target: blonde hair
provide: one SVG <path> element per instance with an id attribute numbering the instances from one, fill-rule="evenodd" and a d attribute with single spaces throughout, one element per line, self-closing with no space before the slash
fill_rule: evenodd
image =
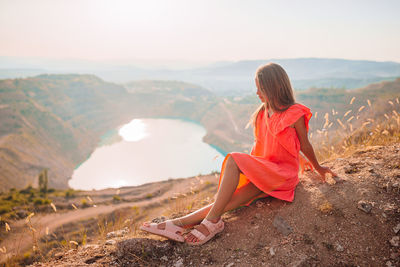
<path id="1" fill-rule="evenodd" d="M 246 127 L 247 129 L 250 124 L 254 127 L 254 131 L 256 134 L 256 129 L 257 119 L 259 112 L 266 109 L 271 109 L 275 112 L 282 112 L 286 110 L 295 103 L 292 87 L 288 76 L 285 70 L 279 65 L 275 63 L 268 63 L 268 64 L 260 66 L 256 71 L 255 77 L 258 81 L 260 89 L 262 93 L 267 99 L 265 105 L 263 102 L 252 115 Z"/>

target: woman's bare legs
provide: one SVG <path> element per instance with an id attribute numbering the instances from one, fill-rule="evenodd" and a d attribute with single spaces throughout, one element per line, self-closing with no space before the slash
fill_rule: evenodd
<path id="1" fill-rule="evenodd" d="M 246 203 L 258 195 L 262 192 L 253 184 L 251 182 L 241 188 L 235 193 L 234 193 L 239 180 L 240 171 L 232 157 L 230 156 L 227 160 L 225 171 L 217 195 L 215 202 L 208 205 L 194 212 L 179 218 L 173 219 L 172 222 L 176 225 L 184 227 L 195 225 L 201 222 L 206 216 L 210 221 L 216 222 L 224 212 L 238 207 L 241 205 Z M 189 233 L 186 237 L 189 242 L 197 238 Z M 158 229 L 165 229 L 165 223 L 158 223 Z M 207 229 L 199 228 L 200 232 L 204 230 L 207 236 Z"/>

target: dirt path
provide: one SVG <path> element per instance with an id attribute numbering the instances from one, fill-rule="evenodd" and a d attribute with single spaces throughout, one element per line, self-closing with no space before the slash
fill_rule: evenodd
<path id="1" fill-rule="evenodd" d="M 154 197 L 150 199 L 107 205 L 101 204 L 94 207 L 54 213 L 34 215 L 31 219 L 32 226 L 36 231 L 35 238 L 39 239 L 46 234 L 46 227 L 48 227 L 50 233 L 51 233 L 61 226 L 69 223 L 91 218 L 100 215 L 107 214 L 122 208 L 137 206 L 138 207 L 144 207 L 150 204 L 157 203 L 178 195 L 188 193 L 194 187 L 205 182 L 206 181 L 215 182 L 216 178 L 214 175 L 206 175 L 208 176 L 195 177 L 184 179 L 174 180 L 173 185 L 169 190 L 159 196 Z M 11 229 L 6 239 L 0 243 L 1 248 L 6 247 L 7 253 L 1 255 L 0 262 L 3 262 L 7 257 L 26 251 L 33 245 L 32 232 L 28 227 L 25 219 L 21 219 L 16 221 L 10 225 Z M 158 183 L 153 183 L 153 187 L 158 188 L 160 187 Z"/>

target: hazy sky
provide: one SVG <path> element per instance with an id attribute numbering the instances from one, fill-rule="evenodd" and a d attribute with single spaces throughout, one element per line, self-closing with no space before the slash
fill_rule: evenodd
<path id="1" fill-rule="evenodd" d="M 0 56 L 35 56 L 53 58 L 75 58 L 95 60 L 117 60 L 128 62 L 138 60 L 169 61 L 192 61 L 205 62 L 227 60 L 314 57 L 400 61 L 400 1 L 337 1 L 310 1 L 202 0 L 197 1 L 183 0 L 139 0 L 24 0 L 0 0 Z"/>

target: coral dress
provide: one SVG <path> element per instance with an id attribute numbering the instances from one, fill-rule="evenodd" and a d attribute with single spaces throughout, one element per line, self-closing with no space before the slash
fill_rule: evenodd
<path id="1" fill-rule="evenodd" d="M 291 127 L 300 117 L 304 115 L 305 125 L 308 133 L 309 128 L 308 124 L 312 114 L 306 106 L 299 104 L 294 104 L 285 111 L 280 113 L 274 113 L 269 117 L 265 109 L 261 110 L 258 115 L 256 125 L 256 132 L 255 141 L 250 154 L 235 152 L 229 153 L 225 158 L 222 165 L 218 188 L 219 188 L 224 172 L 227 159 L 231 155 L 241 171 L 238 185 L 236 189 L 235 194 L 242 187 L 251 182 L 263 192 L 259 195 L 255 197 L 244 206 L 247 206 L 256 199 L 269 195 L 279 199 L 292 202 L 294 198 L 294 190 L 299 181 L 298 175 L 299 167 L 299 159 L 300 143 L 295 128 Z"/>

